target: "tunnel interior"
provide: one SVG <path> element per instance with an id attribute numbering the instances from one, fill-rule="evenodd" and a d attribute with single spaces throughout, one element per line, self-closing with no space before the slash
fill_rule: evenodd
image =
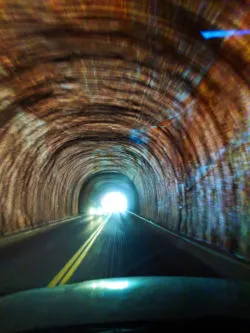
<path id="1" fill-rule="evenodd" d="M 88 213 L 91 208 L 95 208 L 96 209 L 100 207 L 102 199 L 105 195 L 112 192 L 116 192 L 121 193 L 126 197 L 127 201 L 127 210 L 131 211 L 135 213 L 140 214 L 140 203 L 138 193 L 135 186 L 131 180 L 127 176 L 117 173 L 108 172 L 110 173 L 98 173 L 94 175 L 83 184 L 81 190 L 79 194 L 79 202 L 78 206 L 80 215 Z"/>
<path id="2" fill-rule="evenodd" d="M 0 56 L 0 230 L 3 235 L 79 214 L 89 202 L 98 199 L 98 194 L 110 186 L 112 177 L 116 178 L 114 186 L 133 193 L 132 208 L 144 217 L 180 234 L 249 259 L 250 255 L 250 226 L 249 119 L 250 82 L 249 35 L 207 40 L 201 36 L 200 30 L 249 30 L 249 1 L 204 1 L 182 0 L 151 1 L 147 0 L 129 1 L 106 0 L 86 1 L 73 0 L 21 1 L 1 1 Z"/>

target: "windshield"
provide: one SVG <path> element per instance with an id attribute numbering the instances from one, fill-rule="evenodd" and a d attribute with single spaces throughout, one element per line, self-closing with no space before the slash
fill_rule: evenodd
<path id="1" fill-rule="evenodd" d="M 129 277 L 159 276 L 249 279 L 250 250 L 250 162 L 249 156 L 250 68 L 250 12 L 249 1 L 189 0 L 137 0 L 133 1 L 103 0 L 87 1 L 73 0 L 23 1 L 9 0 L 0 2 L 0 259 L 0 295 L 44 287 L 51 288 L 95 279 Z M 126 288 L 127 282 L 123 280 L 111 286 L 116 289 Z"/>

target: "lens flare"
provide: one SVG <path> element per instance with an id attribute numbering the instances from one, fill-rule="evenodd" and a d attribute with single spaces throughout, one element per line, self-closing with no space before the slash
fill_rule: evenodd
<path id="1" fill-rule="evenodd" d="M 202 31 L 200 32 L 204 39 L 221 38 L 233 36 L 249 35 L 250 34 L 250 30 L 213 30 L 211 31 Z"/>

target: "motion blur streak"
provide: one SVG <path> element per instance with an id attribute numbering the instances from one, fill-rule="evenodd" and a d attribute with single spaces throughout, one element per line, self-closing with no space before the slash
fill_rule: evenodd
<path id="1" fill-rule="evenodd" d="M 110 186 L 110 191 L 134 191 L 137 200 L 136 213 L 164 227 L 235 255 L 250 259 L 250 172 L 249 168 L 250 114 L 250 49 L 249 36 L 207 40 L 202 37 L 200 31 L 249 31 L 250 6 L 248 1 L 142 0 L 129 1 L 111 0 L 63 0 L 33 1 L 1 0 L 0 5 L 1 14 L 0 37 L 0 228 L 2 235 L 39 226 L 50 221 L 78 215 L 81 207 L 80 193 L 86 202 L 91 195 L 99 203 L 104 182 Z M 131 182 L 125 184 L 119 173 Z M 94 199 L 87 209 L 96 207 Z M 68 258 L 58 266 L 59 271 Z M 48 247 L 54 245 L 48 240 Z M 47 283 L 53 278 L 54 271 Z"/>
<path id="2" fill-rule="evenodd" d="M 250 34 L 250 30 L 228 30 L 224 31 L 222 30 L 219 30 L 215 31 L 201 31 L 201 34 L 205 39 L 220 38 L 234 36 L 238 36 Z"/>

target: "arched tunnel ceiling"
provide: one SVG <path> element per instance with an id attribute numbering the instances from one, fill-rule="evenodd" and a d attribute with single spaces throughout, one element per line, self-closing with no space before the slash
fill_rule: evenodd
<path id="1" fill-rule="evenodd" d="M 86 179 L 100 172 L 119 172 L 131 180 L 139 193 L 141 214 L 168 228 L 206 242 L 213 243 L 227 250 L 250 258 L 249 187 L 249 105 L 250 57 L 249 36 L 234 37 L 205 41 L 199 31 L 203 29 L 249 29 L 249 1 L 199 1 L 189 0 L 167 1 L 81 0 L 15 1 L 0 1 L 1 15 L 0 38 L 0 123 L 0 187 L 1 233 L 8 232 L 77 214 L 79 194 Z"/>

